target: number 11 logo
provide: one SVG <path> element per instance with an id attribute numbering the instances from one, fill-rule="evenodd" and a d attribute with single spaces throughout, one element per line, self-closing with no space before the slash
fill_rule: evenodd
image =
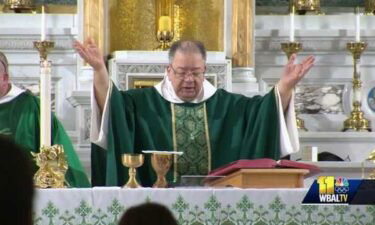
<path id="1" fill-rule="evenodd" d="M 319 176 L 317 182 L 319 185 L 319 194 L 334 194 L 334 186 L 335 180 L 334 176 Z"/>

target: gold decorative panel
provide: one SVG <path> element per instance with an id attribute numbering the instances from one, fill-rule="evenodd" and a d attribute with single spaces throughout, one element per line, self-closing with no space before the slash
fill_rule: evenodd
<path id="1" fill-rule="evenodd" d="M 127 50 L 153 50 L 158 44 L 155 33 L 155 0 L 110 0 L 109 8 L 110 36 L 110 51 Z M 202 41 L 209 51 L 224 51 L 224 0 L 175 0 L 174 13 L 174 22 L 175 40 L 182 39 L 196 39 Z"/>
<path id="2" fill-rule="evenodd" d="M 73 5 L 53 4 L 46 4 L 45 7 L 45 11 L 46 13 L 63 14 L 73 14 L 77 13 L 77 5 Z M 0 11 L 7 13 L 13 13 L 15 12 L 11 11 L 5 7 L 4 8 L 4 4 L 0 4 Z M 41 11 L 41 5 L 35 5 L 35 10 L 34 8 L 33 12 L 40 13 Z"/>

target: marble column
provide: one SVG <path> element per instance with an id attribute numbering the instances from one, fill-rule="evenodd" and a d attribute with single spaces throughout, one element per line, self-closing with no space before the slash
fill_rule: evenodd
<path id="1" fill-rule="evenodd" d="M 255 0 L 232 0 L 232 21 L 231 28 L 232 32 L 231 43 L 233 70 L 233 92 L 236 92 L 250 95 L 254 92 L 258 92 L 259 86 L 254 75 L 254 29 L 255 7 Z"/>

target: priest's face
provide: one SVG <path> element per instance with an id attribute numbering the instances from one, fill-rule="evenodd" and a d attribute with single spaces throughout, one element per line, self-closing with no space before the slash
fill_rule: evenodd
<path id="1" fill-rule="evenodd" d="M 181 99 L 185 101 L 191 101 L 195 99 L 199 95 L 202 90 L 203 83 L 204 79 L 204 73 L 206 68 L 205 64 L 205 60 L 203 59 L 201 54 L 194 52 L 188 52 L 176 51 L 175 55 L 171 64 L 167 67 L 168 76 L 173 86 L 175 92 L 177 96 Z"/>
<path id="2" fill-rule="evenodd" d="M 1 62 L 0 65 L 0 98 L 6 95 L 9 90 L 10 86 L 9 83 L 9 79 L 8 75 L 5 70 L 2 66 Z"/>

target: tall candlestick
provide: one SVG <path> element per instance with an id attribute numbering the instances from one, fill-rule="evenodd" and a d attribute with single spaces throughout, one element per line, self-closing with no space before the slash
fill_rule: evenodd
<path id="1" fill-rule="evenodd" d="M 172 31 L 171 22 L 171 18 L 168 16 L 161 16 L 159 19 L 159 31 Z"/>
<path id="2" fill-rule="evenodd" d="M 292 9 L 292 10 L 290 14 L 290 42 L 294 42 L 296 40 L 294 39 L 295 33 L 294 26 L 295 14 L 294 16 L 295 12 L 295 7 L 293 4 Z"/>
<path id="3" fill-rule="evenodd" d="M 356 42 L 360 42 L 360 14 L 358 9 L 357 7 L 356 14 L 356 34 L 355 38 Z"/>
<path id="4" fill-rule="evenodd" d="M 42 8 L 41 21 L 41 41 L 45 41 L 46 39 L 46 26 L 45 9 L 43 4 Z"/>
<path id="5" fill-rule="evenodd" d="M 41 60 L 40 71 L 40 146 L 43 147 L 43 146 L 47 147 L 51 146 L 51 66 L 49 61 L 45 60 L 43 60 L 42 62 Z"/>

